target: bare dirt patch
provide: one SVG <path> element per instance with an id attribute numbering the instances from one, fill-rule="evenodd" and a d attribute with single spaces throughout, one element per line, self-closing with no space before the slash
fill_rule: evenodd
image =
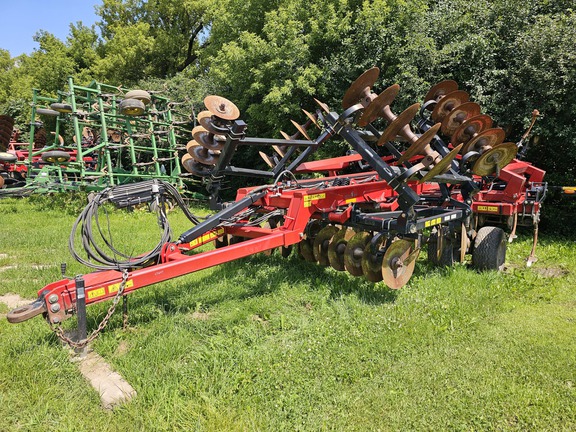
<path id="1" fill-rule="evenodd" d="M 35 300 L 24 299 L 19 296 L 19 295 L 11 293 L 8 293 L 1 296 L 0 297 L 0 302 L 6 304 L 8 308 L 12 309 L 25 305 L 32 303 Z"/>
<path id="2" fill-rule="evenodd" d="M 562 277 L 568 274 L 568 271 L 564 269 L 556 267 L 552 267 L 540 268 L 537 267 L 533 270 L 542 276 L 549 278 L 557 278 Z"/>

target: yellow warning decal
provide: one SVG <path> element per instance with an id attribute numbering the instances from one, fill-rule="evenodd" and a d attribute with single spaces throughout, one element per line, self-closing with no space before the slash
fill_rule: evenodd
<path id="1" fill-rule="evenodd" d="M 119 289 L 121 283 L 117 283 L 108 286 L 108 292 L 109 294 L 116 293 Z M 128 288 L 132 287 L 134 284 L 133 280 L 129 280 L 126 282 L 125 289 Z"/>
<path id="2" fill-rule="evenodd" d="M 490 206 L 480 205 L 476 208 L 481 212 L 484 212 L 499 213 L 499 207 L 497 206 Z"/>
<path id="3" fill-rule="evenodd" d="M 357 198 L 352 198 L 345 200 L 345 204 L 348 204 L 357 202 Z"/>
<path id="4" fill-rule="evenodd" d="M 442 222 L 442 218 L 440 216 L 439 218 L 433 219 L 425 222 L 425 227 L 428 227 L 436 225 L 441 223 Z"/>
<path id="5" fill-rule="evenodd" d="M 106 290 L 103 286 L 102 288 L 98 288 L 87 292 L 87 298 L 90 300 L 100 297 L 104 296 L 106 294 Z"/>
<path id="6" fill-rule="evenodd" d="M 320 193 L 322 194 L 318 194 L 308 195 L 304 196 L 304 207 L 310 207 L 313 201 L 317 201 L 326 198 L 326 194 L 324 193 Z"/>
<path id="7" fill-rule="evenodd" d="M 201 245 L 209 242 L 215 239 L 224 234 L 224 230 L 223 228 L 219 228 L 216 232 L 209 232 L 197 238 L 190 242 L 190 247 L 193 247 Z"/>

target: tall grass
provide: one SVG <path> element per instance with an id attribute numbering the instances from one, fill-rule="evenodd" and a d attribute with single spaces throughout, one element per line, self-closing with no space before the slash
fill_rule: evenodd
<path id="1" fill-rule="evenodd" d="M 213 430 L 217 431 L 252 430 L 274 431 L 283 430 L 576 430 L 576 310 L 575 287 L 576 247 L 573 241 L 542 237 L 538 253 L 540 259 L 530 270 L 523 266 L 532 242 L 528 232 L 509 246 L 507 271 L 478 273 L 463 265 L 441 270 L 420 259 L 409 285 L 398 291 L 291 257 L 257 255 L 140 290 L 129 297 L 130 329 L 122 330 L 121 316 L 115 316 L 93 347 L 129 381 L 139 394 L 133 401 L 108 413 L 100 408 L 98 398 L 40 317 L 15 326 L 0 321 L 0 430 Z M 88 271 L 68 258 L 67 237 L 74 217 L 63 210 L 53 210 L 22 200 L 0 200 L 0 254 L 0 267 L 17 266 L 0 271 L 0 294 L 14 292 L 33 299 L 38 289 L 60 277 L 59 262 L 69 261 L 68 273 L 72 275 Z M 144 247 L 157 233 L 154 218 L 142 210 L 131 213 L 113 212 L 111 216 L 116 237 Z M 88 308 L 91 329 L 105 315 L 107 303 Z M 170 216 L 177 235 L 189 226 L 182 214 L 175 212 Z"/>

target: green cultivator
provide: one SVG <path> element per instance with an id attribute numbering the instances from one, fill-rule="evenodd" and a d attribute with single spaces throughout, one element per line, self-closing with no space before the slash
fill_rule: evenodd
<path id="1" fill-rule="evenodd" d="M 43 96 L 38 90 L 34 89 L 29 143 L 18 143 L 14 136 L 9 144 L 10 153 L 16 157 L 11 168 L 4 170 L 3 176 L 15 186 L 21 186 L 2 191 L 6 194 L 19 194 L 31 191 L 100 190 L 106 187 L 154 178 L 168 182 L 181 190 L 185 190 L 185 183 L 192 181 L 189 174 L 181 173 L 179 151 L 183 153 L 195 123 L 194 113 L 181 113 L 177 111 L 177 104 L 158 94 L 142 90 L 128 90 L 93 81 L 89 86 L 78 86 L 69 78 L 67 91 L 60 92 L 56 98 Z M 45 124 L 50 124 L 53 131 L 48 133 Z"/>

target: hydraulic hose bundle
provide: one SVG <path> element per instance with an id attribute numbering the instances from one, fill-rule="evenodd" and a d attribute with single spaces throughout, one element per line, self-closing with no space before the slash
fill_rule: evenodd
<path id="1" fill-rule="evenodd" d="M 191 213 L 176 189 L 169 183 L 158 180 L 151 180 L 143 182 L 108 188 L 98 193 L 84 209 L 74 223 L 69 239 L 69 249 L 74 258 L 79 262 L 89 267 L 101 270 L 117 269 L 122 270 L 130 270 L 156 263 L 162 247 L 166 243 L 171 241 L 172 234 L 165 210 L 167 197 L 171 197 L 195 226 L 200 221 Z M 113 244 L 107 212 L 105 207 L 105 203 L 112 203 L 119 208 L 128 207 L 143 203 L 155 203 L 158 219 L 158 223 L 162 231 L 161 237 L 157 245 L 150 251 L 142 255 L 132 256 L 118 250 Z M 80 236 L 83 248 L 87 258 L 85 258 L 78 253 L 76 245 L 78 231 L 80 231 Z M 100 208 L 104 211 L 107 226 L 103 227 L 100 221 L 99 214 Z"/>

